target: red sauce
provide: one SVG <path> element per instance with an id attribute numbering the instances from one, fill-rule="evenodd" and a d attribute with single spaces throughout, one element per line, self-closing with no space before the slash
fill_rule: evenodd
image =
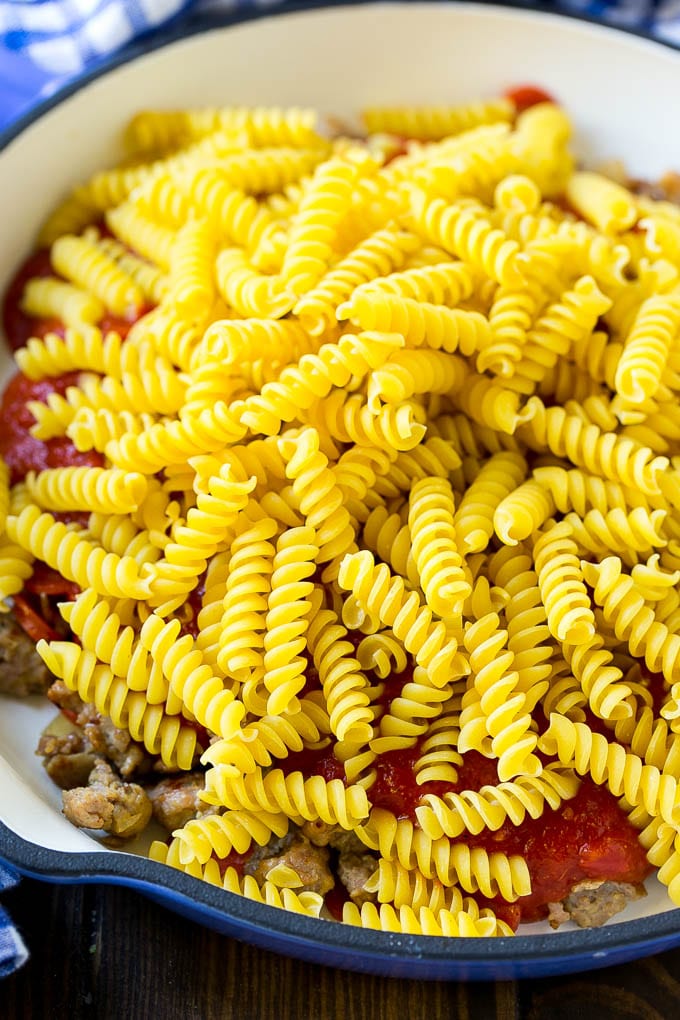
<path id="1" fill-rule="evenodd" d="M 63 578 L 59 572 L 40 561 L 34 563 L 33 575 L 24 582 L 24 590 L 33 594 L 39 594 L 51 596 L 62 596 L 68 600 L 74 599 L 80 592 L 79 586 L 74 582 Z"/>
<path id="2" fill-rule="evenodd" d="M 33 381 L 18 372 L 9 382 L 3 394 L 0 406 L 0 452 L 10 468 L 12 485 L 22 479 L 29 470 L 39 471 L 44 469 L 65 466 L 103 466 L 103 459 L 97 451 L 78 452 L 69 438 L 57 437 L 46 441 L 38 440 L 29 434 L 30 427 L 34 424 L 34 417 L 26 406 L 26 401 L 35 400 L 45 402 L 48 395 L 53 391 L 63 395 L 68 387 L 77 383 L 78 373 L 67 373 L 55 378 Z"/>
<path id="3" fill-rule="evenodd" d="M 55 275 L 51 264 L 49 249 L 40 249 L 26 259 L 19 268 L 9 285 L 4 297 L 2 312 L 2 323 L 4 332 L 10 347 L 13 351 L 25 345 L 28 339 L 36 333 L 37 320 L 21 310 L 21 300 L 25 284 L 30 277 L 45 277 Z M 55 325 L 61 327 L 59 320 L 49 320 Z"/>
<path id="4" fill-rule="evenodd" d="M 336 885 L 324 896 L 324 904 L 333 918 L 337 921 L 342 921 L 344 904 L 351 900 L 344 885 L 340 882 L 336 880 Z"/>
<path id="5" fill-rule="evenodd" d="M 457 782 L 450 788 L 457 793 L 467 789 L 477 790 L 486 785 L 498 785 L 497 760 L 487 758 L 475 750 L 466 752 L 463 756 L 463 763 L 457 768 L 458 775 Z"/>
<path id="6" fill-rule="evenodd" d="M 586 879 L 610 879 L 634 883 L 640 883 L 651 871 L 636 831 L 607 789 L 596 785 L 590 778 L 585 778 L 575 798 L 565 803 L 556 811 L 546 810 L 537 820 L 528 818 L 517 828 L 508 821 L 496 832 L 485 830 L 477 835 L 467 834 L 457 838 L 472 848 L 481 847 L 488 851 L 523 855 L 527 861 L 532 881 L 532 893 L 513 906 L 498 899 L 488 904 L 514 929 L 519 921 L 537 920 L 547 915 L 547 903 L 563 899 L 575 884 Z M 418 745 L 409 749 L 381 754 L 376 781 L 368 791 L 372 805 L 391 811 L 398 817 L 415 819 L 415 809 L 425 793 L 438 795 L 497 784 L 496 763 L 475 752 L 466 753 L 455 784 L 436 782 L 417 785 L 413 769 L 420 752 Z"/>
<path id="7" fill-rule="evenodd" d="M 328 782 L 338 778 L 344 781 L 345 777 L 344 765 L 335 757 L 333 745 L 317 749 L 306 749 L 296 752 L 292 752 L 284 759 L 276 763 L 286 775 L 299 771 L 306 777 L 320 775 Z"/>
<path id="8" fill-rule="evenodd" d="M 359 630 L 347 629 L 344 639 L 350 643 L 355 651 L 364 639 L 366 635 Z"/>
<path id="9" fill-rule="evenodd" d="M 252 853 L 252 849 L 250 849 L 243 854 L 239 853 L 233 849 L 225 858 L 220 858 L 213 851 L 212 858 L 217 862 L 220 873 L 223 877 L 228 867 L 233 867 L 239 876 L 243 878 L 245 866 Z"/>
<path id="10" fill-rule="evenodd" d="M 301 698 L 321 688 L 320 677 L 309 650 L 305 648 L 300 654 L 306 661 L 304 672 L 305 681 L 303 686 L 297 696 Z"/>
<path id="11" fill-rule="evenodd" d="M 374 699 L 374 704 L 382 708 L 384 712 L 388 712 L 393 700 L 401 695 L 404 685 L 413 681 L 413 664 L 409 664 L 401 673 L 395 673 L 381 681 L 382 690 L 379 696 Z"/>
<path id="12" fill-rule="evenodd" d="M 39 338 L 43 338 L 49 334 L 55 334 L 64 339 L 66 332 L 66 328 L 64 323 L 59 319 L 55 317 L 42 317 L 38 318 L 30 318 L 31 323 L 29 336 Z"/>
<path id="13" fill-rule="evenodd" d="M 609 741 L 614 740 L 613 727 L 602 719 L 594 714 L 589 705 L 585 705 L 583 709 L 585 717 L 584 721 L 589 728 L 594 732 L 604 736 Z"/>
<path id="14" fill-rule="evenodd" d="M 48 333 L 55 333 L 61 336 L 65 335 L 65 326 L 61 320 L 54 318 L 39 318 L 28 315 L 21 308 L 22 295 L 27 280 L 34 277 L 53 277 L 61 279 L 52 267 L 49 249 L 39 249 L 24 261 L 11 281 L 4 296 L 2 311 L 2 323 L 4 332 L 11 349 L 16 350 L 25 345 L 30 337 L 43 337 Z M 115 331 L 124 339 L 134 323 L 151 309 L 151 304 L 132 310 L 124 316 L 119 316 L 106 312 L 98 324 L 103 333 Z"/>
<path id="15" fill-rule="evenodd" d="M 434 782 L 417 785 L 414 766 L 421 752 L 417 744 L 410 748 L 387 752 L 381 755 L 376 763 L 377 773 L 375 781 L 368 790 L 369 799 L 373 807 L 381 808 L 392 812 L 399 818 L 410 818 L 415 821 L 415 809 L 423 796 L 428 793 L 440 796 L 452 788 L 450 783 Z"/>
<path id="16" fill-rule="evenodd" d="M 518 114 L 526 110 L 535 105 L 545 102 L 555 103 L 554 98 L 547 92 L 541 88 L 533 85 L 522 85 L 513 87 L 507 90 L 504 94 L 506 98 L 512 101 L 516 108 Z"/>
<path id="17" fill-rule="evenodd" d="M 16 594 L 13 598 L 13 613 L 16 621 L 30 638 L 37 643 L 41 639 L 49 641 L 59 639 L 59 635 L 30 604 L 22 595 Z"/>
<path id="18" fill-rule="evenodd" d="M 467 835 L 464 841 L 470 846 L 512 854 L 522 854 L 527 861 L 532 881 L 532 893 L 518 901 L 522 921 L 538 920 L 547 915 L 547 903 L 563 899 L 575 884 L 586 879 L 609 879 L 633 883 L 640 883 L 652 871 L 636 832 L 614 798 L 606 788 L 598 786 L 586 776 L 577 795 L 555 811 L 546 810 L 538 819 L 526 819 L 518 828 L 508 822 L 496 832 L 485 831 L 475 836 Z"/>
<path id="19" fill-rule="evenodd" d="M 466 789 L 478 790 L 482 785 L 494 785 L 498 783 L 498 778 L 495 761 L 486 758 L 474 750 L 463 755 L 463 764 L 459 766 L 457 782 L 432 781 L 421 784 L 417 784 L 414 769 L 415 764 L 422 753 L 419 742 L 410 748 L 383 753 L 378 760 L 377 776 L 368 793 L 372 805 L 392 812 L 399 818 L 409 818 L 416 821 L 415 810 L 425 795 L 441 796 L 447 792 L 459 792 Z"/>
<path id="20" fill-rule="evenodd" d="M 126 338 L 132 326 L 141 318 L 151 310 L 153 306 L 149 305 L 136 309 L 131 310 L 129 314 L 123 317 L 111 314 L 107 312 L 100 320 L 98 324 L 101 331 L 105 334 L 109 332 L 117 332 L 122 339 Z"/>

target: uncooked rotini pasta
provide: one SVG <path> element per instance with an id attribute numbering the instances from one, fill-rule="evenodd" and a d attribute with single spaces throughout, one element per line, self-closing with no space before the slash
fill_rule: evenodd
<path id="1" fill-rule="evenodd" d="M 576 162 L 567 112 L 538 91 L 459 105 L 370 109 L 353 137 L 312 111 L 255 107 L 139 112 L 129 127 L 123 164 L 78 184 L 41 231 L 49 251 L 21 269 L 6 309 L 19 372 L 5 388 L 0 416 L 0 621 L 12 640 L 34 642 L 53 680 L 49 696 L 63 711 L 71 732 L 40 742 L 50 775 L 73 752 L 88 766 L 63 797 L 72 822 L 92 829 L 84 805 L 107 769 L 139 806 L 134 818 L 119 804 L 104 830 L 125 835 L 145 826 L 153 810 L 169 836 L 152 844 L 150 857 L 231 893 L 320 919 L 415 936 L 507 936 L 523 921 L 600 923 L 637 894 L 653 867 L 680 906 L 680 362 L 680 211 Z M 167 811 L 174 796 L 188 808 Z"/>

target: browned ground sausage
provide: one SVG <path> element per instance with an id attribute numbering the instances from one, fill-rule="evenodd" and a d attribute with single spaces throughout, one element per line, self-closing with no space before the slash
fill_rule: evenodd
<path id="1" fill-rule="evenodd" d="M 114 835 L 128 838 L 141 832 L 147 826 L 152 814 L 151 801 L 142 787 L 136 784 L 123 782 L 105 761 L 98 759 L 88 779 L 88 785 L 63 792 L 63 808 L 65 816 L 78 827 L 104 830 Z"/>
<path id="2" fill-rule="evenodd" d="M 287 865 L 296 872 L 302 883 L 302 887 L 296 888 L 296 892 L 311 891 L 323 895 L 334 887 L 335 882 L 329 866 L 329 853 L 326 848 L 315 846 L 299 832 L 294 834 L 281 853 L 270 856 L 262 856 L 256 863 L 251 856 L 246 866 L 246 873 L 252 874 L 260 884 L 277 865 Z"/>
<path id="3" fill-rule="evenodd" d="M 200 800 L 199 794 L 205 787 L 204 774 L 199 772 L 192 772 L 169 777 L 148 788 L 147 792 L 152 804 L 154 818 L 170 832 L 185 825 L 188 821 L 204 813 L 212 812 L 216 809 Z"/>
<path id="4" fill-rule="evenodd" d="M 34 694 L 44 694 L 49 686 L 53 678 L 37 652 L 34 642 L 18 624 L 12 611 L 0 613 L 0 693 L 17 697 L 23 697 Z"/>
<path id="5" fill-rule="evenodd" d="M 549 904 L 550 913 L 548 919 L 551 927 L 556 928 L 562 923 L 569 920 L 573 921 L 581 928 L 598 927 L 625 908 L 629 902 L 646 895 L 644 886 L 612 881 L 586 880 L 575 885 L 568 896 L 562 902 Z"/>

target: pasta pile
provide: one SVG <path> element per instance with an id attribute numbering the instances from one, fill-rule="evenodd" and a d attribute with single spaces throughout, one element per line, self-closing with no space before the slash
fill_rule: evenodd
<path id="1" fill-rule="evenodd" d="M 100 452 L 104 466 L 47 468 L 10 487 L 6 469 L 0 472 L 2 598 L 19 593 L 37 558 L 79 586 L 82 594 L 60 606 L 73 638 L 39 643 L 40 654 L 54 675 L 174 770 L 206 765 L 204 800 L 211 809 L 150 850 L 155 859 L 262 902 L 319 917 L 324 901 L 285 866 L 259 883 L 224 862 L 307 821 L 340 826 L 380 856 L 372 887 L 379 902 L 344 906 L 346 923 L 409 933 L 478 936 L 511 934 L 509 926 L 473 895 L 515 900 L 531 891 L 525 858 L 467 847 L 466 835 L 537 817 L 573 797 L 586 774 L 620 798 L 673 901 L 680 906 L 680 264 L 680 209 L 575 165 L 566 111 L 547 100 L 519 113 L 509 98 L 460 107 L 368 110 L 362 135 L 330 134 L 312 111 L 234 108 L 138 114 L 127 129 L 131 160 L 78 186 L 43 228 L 57 277 L 29 279 L 22 304 L 29 315 L 62 319 L 66 333 L 34 337 L 16 355 L 17 366 L 32 380 L 78 371 L 78 384 L 30 405 L 37 438 L 68 437 L 79 451 Z M 372 804 L 371 792 L 386 753 L 415 747 L 415 781 L 455 783 L 465 753 L 475 750 L 494 763 L 498 782 L 475 790 L 423 795 L 411 820 Z M 285 770 L 288 754 L 329 746 L 344 769 L 344 780 Z M 137 318 L 126 339 L 99 326 L 104 315 Z M 54 515 L 87 510 L 87 527 Z M 656 702 L 650 674 L 662 674 L 663 698 Z M 400 673 L 405 681 L 392 698 L 383 695 Z"/>

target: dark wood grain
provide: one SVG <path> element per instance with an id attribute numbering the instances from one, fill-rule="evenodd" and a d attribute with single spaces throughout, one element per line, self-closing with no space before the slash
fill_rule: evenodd
<path id="1" fill-rule="evenodd" d="M 4 898 L 31 950 L 31 960 L 19 973 L 0 983 L 0 1019 L 5 1020 L 93 1020 L 341 1020 L 578 1020 L 677 1020 L 680 1016 L 680 949 L 630 964 L 581 975 L 533 981 L 471 984 L 398 980 L 349 973 L 295 961 L 230 940 L 184 920 L 128 890 L 115 888 L 50 886 L 27 880 Z"/>

